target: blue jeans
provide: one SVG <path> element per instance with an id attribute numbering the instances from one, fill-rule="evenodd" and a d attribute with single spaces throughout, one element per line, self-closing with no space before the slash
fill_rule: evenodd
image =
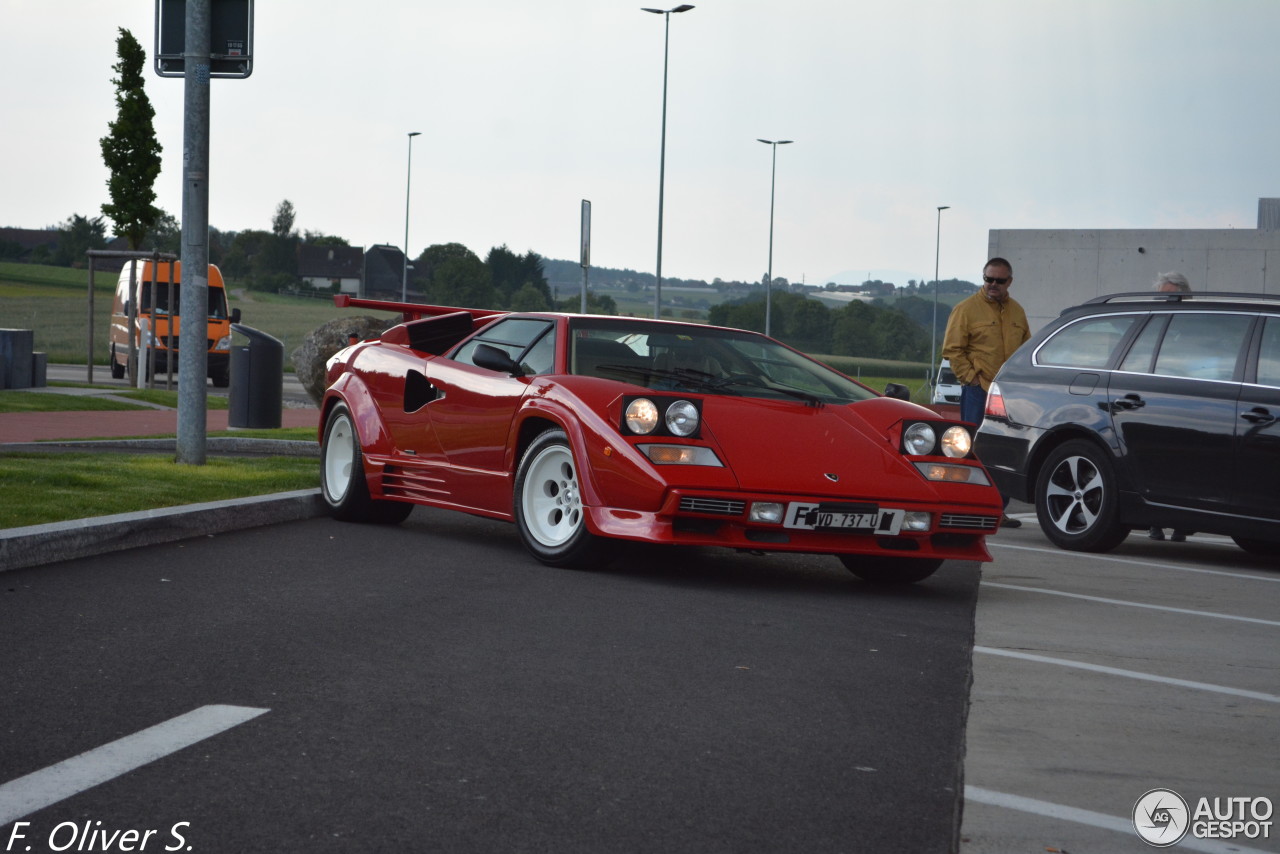
<path id="1" fill-rule="evenodd" d="M 976 426 L 981 425 L 984 417 L 987 393 L 980 385 L 961 387 L 960 404 L 960 419 Z"/>

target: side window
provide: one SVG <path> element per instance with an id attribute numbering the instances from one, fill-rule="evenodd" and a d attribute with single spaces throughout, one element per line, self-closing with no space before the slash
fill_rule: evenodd
<path id="1" fill-rule="evenodd" d="M 1120 367 L 1124 371 L 1143 373 L 1149 373 L 1152 368 L 1152 362 L 1158 345 L 1168 319 L 1167 315 L 1156 315 L 1151 317 L 1126 356 Z"/>
<path id="2" fill-rule="evenodd" d="M 1263 332 L 1257 370 L 1257 384 L 1280 387 L 1280 318 L 1271 317 L 1266 320 Z"/>
<path id="3" fill-rule="evenodd" d="M 1245 315 L 1198 313 L 1180 313 L 1172 316 L 1155 362 L 1154 374 L 1197 379 L 1228 381 L 1233 379 L 1238 358 L 1252 323 L 1252 317 Z"/>
<path id="4" fill-rule="evenodd" d="M 1109 366 L 1116 351 L 1126 334 L 1138 318 L 1134 315 L 1100 317 L 1083 320 L 1063 328 L 1039 348 L 1034 358 L 1039 365 L 1099 369 Z"/>
<path id="5" fill-rule="evenodd" d="M 474 353 L 479 344 L 487 344 L 504 352 L 521 365 L 526 375 L 550 372 L 554 366 L 554 336 L 551 322 L 531 319 L 518 318 L 498 321 L 487 327 L 456 350 L 452 356 L 455 361 L 467 364 L 474 364 Z"/>

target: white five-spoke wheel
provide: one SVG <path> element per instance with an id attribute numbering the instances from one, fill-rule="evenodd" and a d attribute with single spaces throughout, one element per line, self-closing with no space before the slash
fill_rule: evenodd
<path id="1" fill-rule="evenodd" d="M 322 475 L 324 495 L 330 506 L 337 506 L 342 503 L 351 487 L 352 473 L 357 445 L 354 429 L 345 408 L 336 410 L 331 418 L 325 436 Z"/>
<path id="2" fill-rule="evenodd" d="M 321 452 L 322 495 L 334 518 L 345 521 L 399 524 L 412 512 L 413 505 L 405 502 L 372 499 L 364 469 L 363 455 L 358 434 L 346 403 L 335 404 L 328 417 Z"/>
<path id="3" fill-rule="evenodd" d="M 523 543 L 538 560 L 553 566 L 585 567 L 603 558 L 603 542 L 588 530 L 578 471 L 566 434 L 560 429 L 550 429 L 537 436 L 526 449 L 519 465 L 514 490 L 514 509 L 518 529 Z"/>
<path id="4" fill-rule="evenodd" d="M 529 534 L 541 544 L 552 548 L 562 545 L 576 533 L 583 523 L 583 513 L 580 490 L 572 457 L 566 445 L 551 445 L 542 449 L 529 463 L 522 489 L 521 501 L 524 509 Z"/>

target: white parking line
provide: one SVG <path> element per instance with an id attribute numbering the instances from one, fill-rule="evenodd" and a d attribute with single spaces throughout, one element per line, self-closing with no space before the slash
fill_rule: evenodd
<path id="1" fill-rule="evenodd" d="M 22 777 L 0 786 L 0 827 L 13 821 L 255 718 L 270 710 L 226 705 L 208 705 Z"/>
<path id="2" fill-rule="evenodd" d="M 1276 695 L 1242 689 L 1168 677 L 1066 659 L 1055 658 L 1033 654 L 975 645 L 974 652 L 1080 669 L 1107 674 L 1224 694 L 1275 703 L 1280 703 L 1280 695 Z"/>
<path id="3" fill-rule="evenodd" d="M 1127 834 L 1137 840 L 1137 833 L 1133 826 L 1132 821 L 1097 812 L 995 791 L 971 785 L 965 785 L 965 796 L 968 801 L 1025 812 Z M 1211 854 L 1268 854 L 1262 850 L 1243 846 L 1233 841 L 1220 841 L 1199 839 L 1187 834 L 1177 845 L 1178 850 L 1186 849 Z"/>
<path id="4" fill-rule="evenodd" d="M 1107 561 L 1148 568 L 1156 568 L 1211 575 L 1227 576 L 1227 577 L 1276 583 L 1280 583 L 1280 575 L 1247 574 L 1239 572 L 1229 572 L 1128 558 L 1109 556 L 1083 552 L 1074 552 L 1060 549 L 1017 545 L 1006 543 L 998 543 L 988 539 L 987 546 L 996 548 L 1029 551 L 1059 555 L 1070 558 L 1083 559 L 1093 562 Z"/>
<path id="5" fill-rule="evenodd" d="M 981 586 L 1052 595 L 1123 606 L 1157 610 L 1190 615 L 1208 617 L 1280 627 L 1280 621 L 1267 620 L 1234 615 L 1157 605 L 1146 603 L 1112 599 L 1041 588 L 984 581 Z"/>

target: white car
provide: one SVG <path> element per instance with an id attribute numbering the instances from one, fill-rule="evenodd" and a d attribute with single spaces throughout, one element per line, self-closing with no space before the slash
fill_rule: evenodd
<path id="1" fill-rule="evenodd" d="M 931 401 L 932 404 L 953 404 L 957 405 L 960 403 L 961 387 L 951 368 L 949 360 L 943 358 L 935 379 Z"/>

